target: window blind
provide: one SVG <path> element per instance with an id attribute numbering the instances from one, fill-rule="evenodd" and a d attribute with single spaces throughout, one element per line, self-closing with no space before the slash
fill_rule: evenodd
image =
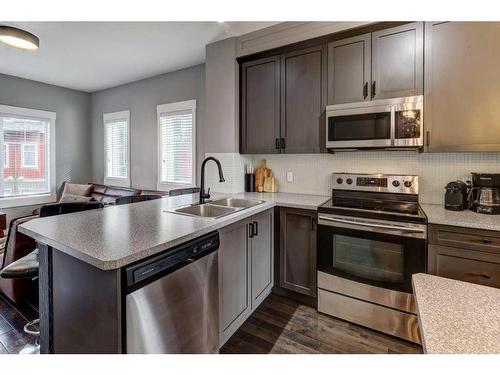
<path id="1" fill-rule="evenodd" d="M 105 177 L 110 178 L 128 179 L 129 163 L 129 144 L 128 123 L 128 119 L 114 119 L 112 120 L 106 120 L 104 124 L 105 152 L 105 165 L 106 163 Z"/>
<path id="2" fill-rule="evenodd" d="M 166 183 L 181 184 L 190 185 L 194 183 L 193 174 L 193 151 L 194 147 L 193 126 L 193 110 L 184 110 L 171 112 L 161 113 L 159 115 L 160 138 L 159 142 L 160 152 L 160 183 Z"/>
<path id="3" fill-rule="evenodd" d="M 55 171 L 50 171 L 49 132 L 50 120 L 14 115 L 0 114 L 0 145 L 3 151 L 0 155 L 2 159 L 0 163 L 3 167 L 0 179 L 0 197 L 12 197 L 37 194 L 50 193 L 49 175 Z"/>

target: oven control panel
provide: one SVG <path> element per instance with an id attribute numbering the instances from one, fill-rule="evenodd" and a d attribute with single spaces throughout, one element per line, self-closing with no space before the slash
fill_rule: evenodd
<path id="1" fill-rule="evenodd" d="M 381 192 L 393 193 L 418 194 L 418 176 L 412 175 L 395 175 L 373 174 L 361 174 L 335 173 L 332 176 L 332 181 L 333 189 L 344 190 L 362 191 Z"/>

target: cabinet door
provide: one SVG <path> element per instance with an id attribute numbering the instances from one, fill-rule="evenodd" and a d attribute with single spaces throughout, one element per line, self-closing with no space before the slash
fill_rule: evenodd
<path id="1" fill-rule="evenodd" d="M 435 275 L 473 283 L 493 287 L 500 288 L 500 258 L 491 256 L 490 254 L 477 254 L 477 252 L 460 249 L 437 245 L 429 245 L 429 265 L 428 272 Z"/>
<path id="2" fill-rule="evenodd" d="M 276 147 L 276 139 L 280 137 L 280 56 L 266 58 L 253 61 L 242 64 L 241 76 L 241 110 L 240 153 L 276 153 L 280 151 Z"/>
<path id="3" fill-rule="evenodd" d="M 267 297 L 270 292 L 273 284 L 273 211 L 269 210 L 253 217 L 254 234 L 251 241 L 251 283 L 252 311 Z"/>
<path id="4" fill-rule="evenodd" d="M 233 334 L 249 315 L 251 311 L 251 302 L 249 285 L 250 283 L 250 259 L 248 234 L 250 218 L 220 229 L 219 268 L 219 312 L 220 346 Z"/>
<path id="5" fill-rule="evenodd" d="M 316 252 L 316 211 L 287 208 L 280 208 L 280 287 L 311 296 L 316 296 L 317 291 Z"/>
<path id="6" fill-rule="evenodd" d="M 423 93 L 423 22 L 416 22 L 376 32 L 372 34 L 372 82 L 371 93 L 372 99 L 378 99 L 419 95 Z"/>
<path id="7" fill-rule="evenodd" d="M 500 86 L 496 78 L 500 64 L 500 44 L 498 40 L 500 33 L 500 22 L 460 22 L 432 23 L 425 24 L 425 98 L 424 124 L 426 132 L 426 151 L 435 152 L 480 151 L 500 151 L 500 126 L 498 122 L 500 115 L 500 106 L 498 102 L 500 95 Z"/>
<path id="8" fill-rule="evenodd" d="M 320 152 L 322 147 L 324 124 L 321 117 L 326 103 L 326 46 L 314 47 L 292 52 L 281 56 L 281 136 L 286 141 L 282 146 L 282 152 L 291 153 L 311 153 Z"/>
<path id="9" fill-rule="evenodd" d="M 370 100 L 369 93 L 369 87 L 371 80 L 371 33 L 358 36 L 333 42 L 328 44 L 328 104 L 333 104 L 357 102 L 366 100 Z"/>

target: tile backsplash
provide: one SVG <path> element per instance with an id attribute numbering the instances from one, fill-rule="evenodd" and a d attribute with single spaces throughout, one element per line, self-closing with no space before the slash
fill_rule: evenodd
<path id="1" fill-rule="evenodd" d="M 331 173 L 338 172 L 363 173 L 406 174 L 419 176 L 420 198 L 421 203 L 431 203 L 442 204 L 444 196 L 444 188 L 447 183 L 454 180 L 469 176 L 471 172 L 483 172 L 500 173 L 500 153 L 420 153 L 413 151 L 371 151 L 369 152 L 344 152 L 332 154 L 321 154 L 241 155 L 233 153 L 229 154 L 212 154 L 221 160 L 228 183 L 219 185 L 217 178 L 217 173 L 213 166 L 207 176 L 207 184 L 215 191 L 231 193 L 243 190 L 243 173 L 244 164 L 252 162 L 256 168 L 262 159 L 266 159 L 268 167 L 272 169 L 275 176 L 278 180 L 278 190 L 283 192 L 325 195 L 331 195 Z M 286 177 L 287 170 L 293 172 L 293 182 L 287 182 Z"/>

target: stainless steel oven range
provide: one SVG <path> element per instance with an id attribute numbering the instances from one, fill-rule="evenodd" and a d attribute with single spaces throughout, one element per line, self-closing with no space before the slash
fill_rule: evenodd
<path id="1" fill-rule="evenodd" d="M 332 199 L 318 208 L 318 311 L 418 343 L 420 338 L 411 281 L 412 274 L 426 271 L 427 247 L 427 220 L 418 203 L 418 176 L 375 175 L 338 173 L 332 176 L 333 184 Z"/>

